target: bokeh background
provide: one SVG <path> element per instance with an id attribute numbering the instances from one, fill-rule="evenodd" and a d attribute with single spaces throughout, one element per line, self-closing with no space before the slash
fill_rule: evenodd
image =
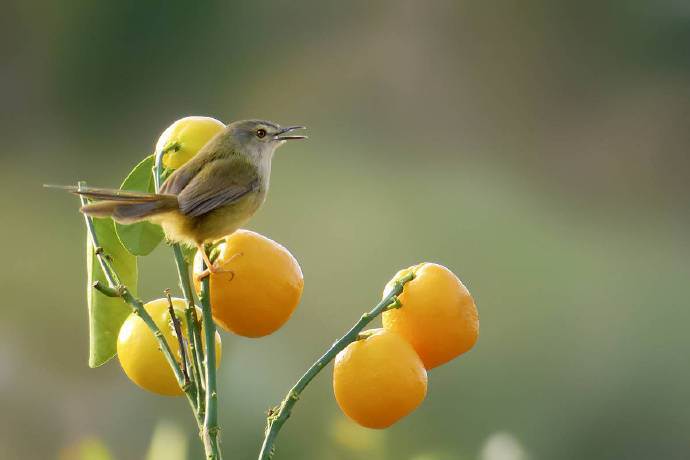
<path id="1" fill-rule="evenodd" d="M 88 330 L 85 297 L 84 230 L 74 197 L 40 188 L 43 183 L 73 183 L 80 178 L 102 186 L 116 186 L 140 158 L 150 153 L 159 134 L 174 120 L 190 113 L 228 120 L 256 117 L 309 125 L 311 140 L 278 151 L 268 203 L 249 227 L 287 246 L 301 262 L 306 282 L 303 300 L 289 323 L 274 335 L 255 341 L 225 334 L 220 389 L 225 458 L 255 459 L 263 432 L 265 414 L 315 358 L 378 299 L 383 285 L 398 269 L 421 261 L 437 261 L 457 272 L 478 301 L 482 334 L 474 351 L 430 373 L 429 397 L 414 414 L 384 432 L 361 429 L 342 417 L 332 395 L 329 369 L 310 386 L 280 437 L 277 459 L 515 460 L 520 459 L 685 459 L 690 457 L 690 304 L 690 4 L 685 1 L 435 1 L 55 2 L 3 1 L 0 77 L 2 253 L 0 343 L 0 459 L 86 459 L 201 458 L 193 421 L 183 398 L 168 399 L 143 392 L 125 379 L 116 361 L 94 370 L 87 367 Z M 170 252 L 164 246 L 142 261 L 141 297 L 151 300 L 167 287 L 177 288 Z M 167 458 L 149 451 L 152 437 L 160 444 L 176 446 Z"/>

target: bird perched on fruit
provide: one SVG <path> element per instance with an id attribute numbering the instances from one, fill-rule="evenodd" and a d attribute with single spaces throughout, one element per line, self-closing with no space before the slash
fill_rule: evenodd
<path id="1" fill-rule="evenodd" d="M 289 133 L 305 127 L 299 126 L 282 127 L 274 122 L 260 120 L 245 120 L 231 123 L 203 146 L 196 155 L 169 176 L 157 193 L 145 193 L 95 188 L 65 187 L 70 191 L 95 201 L 82 207 L 81 212 L 94 217 L 111 217 L 119 223 L 129 224 L 145 220 L 161 225 L 168 240 L 200 248 L 210 272 L 215 271 L 202 247 L 204 243 L 212 242 L 234 232 L 248 221 L 264 203 L 269 186 L 272 159 L 275 150 L 289 140 L 306 139 L 304 135 L 294 135 Z"/>

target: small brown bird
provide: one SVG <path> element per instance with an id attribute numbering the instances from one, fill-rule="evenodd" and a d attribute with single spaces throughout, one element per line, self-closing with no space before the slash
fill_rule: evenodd
<path id="1" fill-rule="evenodd" d="M 264 203 L 269 186 L 271 163 L 275 150 L 289 140 L 306 139 L 304 135 L 289 135 L 292 131 L 305 128 L 301 126 L 282 127 L 273 122 L 261 120 L 245 120 L 231 123 L 207 143 L 193 158 L 176 170 L 163 184 L 157 194 L 93 188 L 65 187 L 70 191 L 96 201 L 82 207 L 81 212 L 94 217 L 111 217 L 117 222 L 129 224 L 145 220 L 161 225 L 168 240 L 193 246 L 199 248 L 210 271 L 215 271 L 202 247 L 204 243 L 212 242 L 234 232 L 248 221 Z"/>

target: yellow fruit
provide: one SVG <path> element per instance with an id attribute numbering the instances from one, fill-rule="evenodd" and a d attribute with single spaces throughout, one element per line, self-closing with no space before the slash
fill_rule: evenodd
<path id="1" fill-rule="evenodd" d="M 131 314 L 126 320 L 120 330 L 117 345 L 118 358 L 125 373 L 133 382 L 142 388 L 158 394 L 171 396 L 178 395 L 183 393 L 176 380 L 174 374 L 159 347 L 154 335 L 138 315 Z M 146 303 L 145 308 L 164 336 L 178 362 L 181 358 L 178 341 L 173 329 L 168 309 L 168 299 L 162 298 Z M 185 336 L 187 330 L 184 318 L 185 300 L 174 298 L 173 305 L 176 315 L 179 319 Z M 216 332 L 215 342 L 216 352 L 216 367 L 220 365 L 221 351 L 221 342 L 220 335 Z M 201 310 L 197 307 L 197 316 L 201 319 Z M 203 330 L 201 335 L 203 343 Z"/>
<path id="2" fill-rule="evenodd" d="M 417 352 L 428 370 L 440 365 L 471 349 L 478 338 L 479 324 L 478 312 L 473 299 L 469 292 L 455 274 L 445 267 L 434 263 L 422 263 L 399 272 L 385 287 L 384 296 L 390 291 L 395 280 L 411 271 L 415 274 L 415 278 L 406 283 L 399 298 L 402 304 L 401 308 L 388 310 L 382 315 L 383 327 L 388 330 L 397 332 L 409 342 Z"/>
<path id="3" fill-rule="evenodd" d="M 210 117 L 198 116 L 189 116 L 178 120 L 168 127 L 161 135 L 156 145 L 155 150 L 157 152 L 173 146 L 163 157 L 162 163 L 166 168 L 177 169 L 190 159 L 213 137 L 226 127 L 221 121 Z"/>
<path id="4" fill-rule="evenodd" d="M 350 418 L 364 427 L 373 428 L 384 428 L 391 425 L 417 408 L 424 399 L 427 391 L 427 374 L 422 362 L 410 344 L 396 333 L 382 329 L 367 330 L 368 336 L 350 344 L 336 356 L 333 375 L 333 385 L 335 397 L 342 411 Z"/>
<path id="5" fill-rule="evenodd" d="M 287 249 L 274 241 L 254 232 L 246 230 L 239 230 L 227 237 L 218 247 L 219 255 L 213 262 L 219 272 L 210 274 L 210 296 L 214 320 L 220 326 L 226 330 L 247 337 L 261 337 L 274 332 L 287 322 L 300 300 L 304 284 L 302 272 L 297 261 Z M 194 265 L 195 274 L 201 273 L 202 262 L 201 254 L 197 253 Z M 199 284 L 196 280 L 195 285 L 199 290 Z"/>

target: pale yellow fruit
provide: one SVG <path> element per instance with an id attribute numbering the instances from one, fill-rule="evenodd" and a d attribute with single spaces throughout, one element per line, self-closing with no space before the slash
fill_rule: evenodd
<path id="1" fill-rule="evenodd" d="M 119 361 L 126 375 L 136 384 L 142 388 L 157 394 L 169 396 L 181 395 L 183 391 L 178 384 L 174 374 L 161 350 L 154 335 L 140 316 L 132 313 L 125 321 L 119 333 L 117 347 Z M 171 326 L 171 318 L 169 313 L 168 300 L 163 298 L 147 302 L 144 307 L 160 330 L 169 346 L 175 358 L 180 363 L 181 355 L 178 339 Z M 183 334 L 187 334 L 186 322 L 184 318 L 184 311 L 186 303 L 183 299 L 173 298 L 173 310 L 180 321 Z M 216 367 L 220 366 L 221 354 L 221 338 L 217 331 L 215 337 L 216 361 Z M 205 349 L 205 344 L 202 324 L 201 339 Z M 202 314 L 201 310 L 197 306 L 197 317 L 201 318 Z"/>
<path id="2" fill-rule="evenodd" d="M 200 116 L 189 116 L 178 120 L 168 127 L 161 135 L 156 144 L 156 153 L 167 148 L 167 152 L 163 157 L 162 163 L 166 168 L 177 169 L 193 157 L 207 142 L 226 127 L 221 121 L 210 117 Z"/>

